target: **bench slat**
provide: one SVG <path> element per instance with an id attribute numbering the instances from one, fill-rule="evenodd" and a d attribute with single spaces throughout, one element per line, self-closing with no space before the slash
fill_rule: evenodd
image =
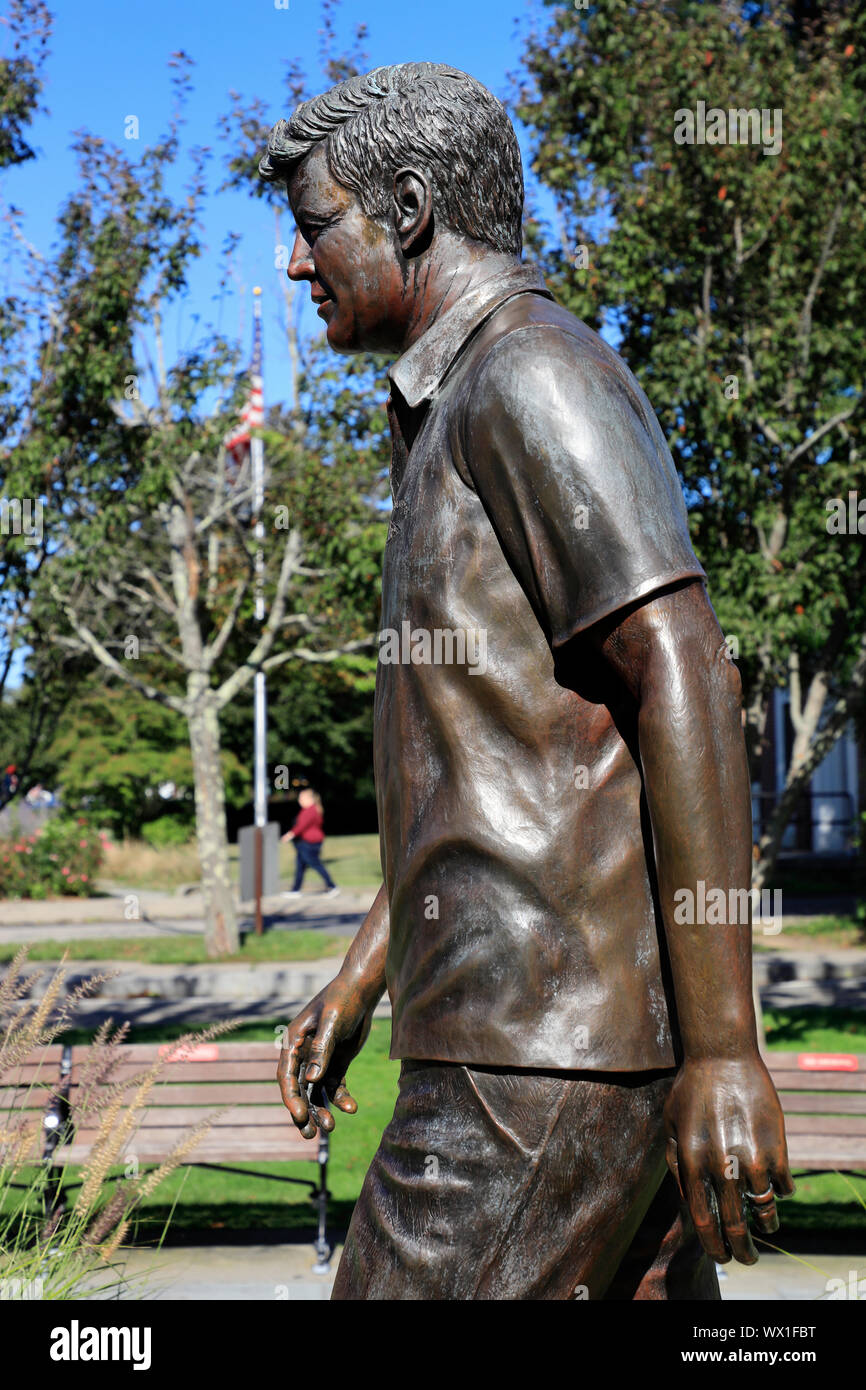
<path id="1" fill-rule="evenodd" d="M 275 1069 L 280 1050 L 268 1042 L 261 1043 L 225 1042 L 218 1039 L 211 1043 L 187 1045 L 186 1050 L 191 1053 L 190 1062 L 196 1062 L 196 1054 L 216 1049 L 217 1057 L 215 1061 L 204 1060 L 202 1064 L 214 1066 L 223 1061 L 234 1062 L 241 1061 L 247 1063 L 273 1060 Z M 179 1045 L 169 1043 L 153 1044 L 131 1044 L 123 1044 L 124 1057 L 136 1064 L 136 1069 L 150 1064 L 159 1057 L 164 1057 L 168 1049 L 176 1051 Z M 90 1050 L 89 1045 L 73 1045 L 71 1050 L 73 1065 L 86 1061 Z"/>
<path id="2" fill-rule="evenodd" d="M 5 1087 L 25 1087 L 33 1083 L 46 1082 L 53 1085 L 59 1074 L 59 1062 L 50 1061 L 39 1066 L 29 1064 L 20 1064 L 16 1067 L 5 1070 L 0 1078 L 0 1082 Z"/>
<path id="3" fill-rule="evenodd" d="M 263 1126 L 277 1127 L 284 1124 L 287 1129 L 293 1128 L 293 1122 L 287 1110 L 279 1102 L 268 1105 L 236 1105 L 213 1116 L 212 1127 L 234 1129 L 242 1132 L 257 1131 Z M 206 1103 L 185 1107 L 150 1105 L 139 1113 L 138 1130 L 163 1129 L 167 1128 L 186 1129 L 194 1127 L 212 1113 L 211 1105 Z"/>
<path id="4" fill-rule="evenodd" d="M 866 1159 L 866 1116 L 812 1116 L 793 1114 L 786 1114 L 786 1132 L 790 1135 L 806 1134 L 841 1135 L 859 1136 L 864 1145 L 864 1159 Z"/>
<path id="5" fill-rule="evenodd" d="M 253 1153 L 249 1143 L 236 1138 L 218 1143 L 203 1142 L 188 1156 L 187 1163 L 245 1163 L 254 1165 L 263 1162 L 317 1162 L 317 1144 L 312 1140 L 303 1151 L 293 1142 L 289 1145 L 282 1141 L 257 1142 Z M 129 1149 L 142 1164 L 159 1163 L 167 1159 L 173 1145 L 148 1144 L 145 1148 Z M 55 1162 L 61 1165 L 65 1163 L 80 1165 L 86 1163 L 90 1155 L 89 1146 L 74 1144 L 55 1154 Z M 307 1175 L 311 1180 L 315 1180 L 311 1170 Z"/>
<path id="6" fill-rule="evenodd" d="M 62 1044 L 52 1044 L 41 1048 L 37 1048 L 24 1056 L 21 1065 L 36 1067 L 45 1062 L 59 1065 L 62 1056 L 63 1048 Z"/>
<path id="7" fill-rule="evenodd" d="M 159 1072 L 160 1079 L 177 1083 L 200 1082 L 221 1082 L 232 1081 L 241 1082 L 270 1081 L 275 1084 L 278 1055 L 272 1052 L 267 1059 L 247 1062 L 239 1061 L 230 1061 L 170 1063 Z M 128 1081 L 147 1069 L 146 1062 L 132 1063 L 124 1061 L 117 1065 L 111 1076 L 112 1081 Z M 81 1065 L 73 1065 L 71 1080 L 73 1086 L 80 1084 L 83 1076 Z"/>
<path id="8" fill-rule="evenodd" d="M 42 1084 L 36 1084 L 31 1087 L 11 1088 L 3 1087 L 0 1091 L 0 1111 L 10 1107 L 16 1114 L 33 1110 L 44 1110 L 53 1091 L 53 1087 Z"/>
<path id="9" fill-rule="evenodd" d="M 792 1168 L 807 1167 L 825 1171 L 836 1168 L 844 1168 L 858 1170 L 866 1167 L 866 1157 L 863 1138 L 847 1136 L 792 1135 L 788 1143 L 789 1161 Z"/>
<path id="10" fill-rule="evenodd" d="M 212 1131 L 202 1139 L 190 1155 L 190 1162 L 241 1160 L 254 1163 L 266 1157 L 276 1160 L 297 1160 L 317 1161 L 318 1140 L 305 1141 L 292 1127 L 268 1126 L 249 1133 L 241 1129 Z M 134 1156 L 143 1162 L 158 1161 L 167 1157 L 178 1144 L 189 1135 L 189 1127 L 166 1127 L 143 1130 L 131 1136 L 118 1163 L 124 1163 L 126 1155 Z M 54 1157 L 55 1164 L 86 1162 L 97 1134 L 96 1130 L 81 1130 L 74 1136 L 72 1144 L 56 1149 Z"/>
<path id="11" fill-rule="evenodd" d="M 866 1114 L 866 1093 L 850 1093 L 842 1092 L 818 1095 L 801 1092 L 786 1092 L 781 1094 L 780 1098 L 786 1115 L 797 1114 Z"/>
<path id="12" fill-rule="evenodd" d="M 866 1072 L 775 1071 L 771 1067 L 770 1074 L 777 1091 L 815 1091 L 819 1093 L 841 1091 L 866 1093 Z"/>
<path id="13" fill-rule="evenodd" d="M 866 1066 L 866 1054 L 839 1049 L 835 1050 L 802 1049 L 798 1051 L 782 1051 L 768 1050 L 763 1053 L 764 1059 L 770 1070 L 774 1067 L 800 1071 L 799 1058 L 806 1056 L 814 1057 L 824 1055 L 835 1057 L 842 1055 L 849 1056 L 856 1056 L 861 1072 Z"/>
<path id="14" fill-rule="evenodd" d="M 151 1101 L 157 1105 L 219 1106 L 226 1104 L 255 1105 L 277 1105 L 288 1119 L 288 1112 L 283 1109 L 276 1080 L 272 1078 L 267 1082 L 254 1082 L 250 1083 L 234 1082 L 207 1084 L 203 1083 L 195 1084 L 160 1083 L 151 1094 Z M 71 1095 L 74 1103 L 75 1092 L 73 1088 Z"/>

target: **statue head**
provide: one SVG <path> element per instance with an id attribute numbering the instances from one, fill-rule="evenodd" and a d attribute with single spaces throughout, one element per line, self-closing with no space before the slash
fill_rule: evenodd
<path id="1" fill-rule="evenodd" d="M 511 122 L 500 102 L 474 78 L 445 64 L 405 63 L 350 78 L 298 107 L 290 119 L 275 124 L 259 168 L 263 179 L 285 181 L 297 231 L 288 273 L 291 280 L 308 280 L 331 346 L 339 351 L 400 351 L 419 313 L 419 298 L 468 264 L 486 257 L 519 259 L 522 246 L 523 179 L 520 152 Z"/>

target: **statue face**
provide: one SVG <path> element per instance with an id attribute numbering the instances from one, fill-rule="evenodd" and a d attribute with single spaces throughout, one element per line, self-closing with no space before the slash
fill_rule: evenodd
<path id="1" fill-rule="evenodd" d="M 394 231 L 364 212 L 355 194 L 338 184 L 329 172 L 324 144 L 317 145 L 295 170 L 286 187 L 297 230 L 287 274 L 292 281 L 309 281 L 312 301 L 320 306 L 317 313 L 327 323 L 327 343 L 337 352 L 372 351 L 397 351 L 400 347 L 405 310 L 403 286 Z"/>

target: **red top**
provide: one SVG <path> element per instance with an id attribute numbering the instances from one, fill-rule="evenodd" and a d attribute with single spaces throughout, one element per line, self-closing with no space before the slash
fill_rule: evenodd
<path id="1" fill-rule="evenodd" d="M 293 837 L 309 843 L 322 843 L 325 837 L 322 828 L 323 822 L 322 813 L 315 804 L 301 809 L 292 829 Z"/>

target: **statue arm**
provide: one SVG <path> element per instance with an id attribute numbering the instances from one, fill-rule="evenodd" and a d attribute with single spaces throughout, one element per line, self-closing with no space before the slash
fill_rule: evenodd
<path id="1" fill-rule="evenodd" d="M 639 749 L 653 837 L 659 896 L 683 1050 L 683 1061 L 666 1110 L 667 1159 L 685 1197 L 704 1247 L 719 1263 L 734 1257 L 747 1264 L 757 1260 L 746 1217 L 745 1191 L 766 1200 L 751 1210 L 763 1235 L 779 1226 L 772 1196 L 792 1193 L 781 1108 L 758 1048 L 751 983 L 751 913 L 734 913 L 738 920 L 713 925 L 681 922 L 682 889 L 698 895 L 697 883 L 723 890 L 726 904 L 731 902 L 730 890 L 749 890 L 751 870 L 751 797 L 741 714 L 740 681 L 702 583 L 693 582 L 638 604 L 598 625 L 594 641 L 636 701 Z"/>
<path id="2" fill-rule="evenodd" d="M 277 1072 L 282 1099 L 305 1139 L 314 1137 L 318 1128 L 330 1133 L 335 1124 L 327 1105 L 328 1100 L 345 1113 L 355 1113 L 358 1105 L 346 1087 L 346 1070 L 367 1039 L 374 1011 L 386 987 L 385 966 L 389 936 L 389 915 L 387 891 L 384 883 L 351 945 L 337 977 L 308 1004 L 287 1028 Z"/>
<path id="3" fill-rule="evenodd" d="M 389 911 L 387 889 L 383 882 L 374 902 L 352 942 L 341 967 L 340 976 L 357 992 L 359 999 L 366 1008 L 375 1008 L 386 989 L 385 965 L 389 941 Z"/>

